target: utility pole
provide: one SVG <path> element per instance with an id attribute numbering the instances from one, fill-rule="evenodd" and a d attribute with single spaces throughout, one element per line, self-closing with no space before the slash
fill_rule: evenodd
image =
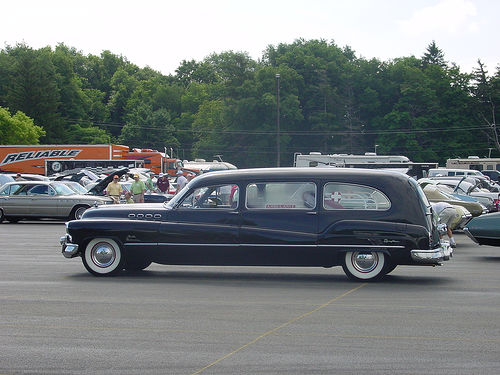
<path id="1" fill-rule="evenodd" d="M 276 133 L 277 141 L 277 167 L 280 167 L 280 74 L 276 74 L 277 86 L 277 116 L 276 121 L 277 125 L 276 129 L 277 135 Z"/>

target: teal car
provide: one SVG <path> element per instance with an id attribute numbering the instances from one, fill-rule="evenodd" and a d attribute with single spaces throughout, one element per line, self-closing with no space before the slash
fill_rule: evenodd
<path id="1" fill-rule="evenodd" d="M 472 219 L 467 225 L 464 229 L 464 232 L 475 242 L 481 245 L 500 246 L 500 212 L 496 212 L 479 216 Z"/>

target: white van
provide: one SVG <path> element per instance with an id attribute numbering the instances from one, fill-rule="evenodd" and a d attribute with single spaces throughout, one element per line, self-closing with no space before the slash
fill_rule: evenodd
<path id="1" fill-rule="evenodd" d="M 481 172 L 477 170 L 461 169 L 436 168 L 435 168 L 431 168 L 433 169 L 429 169 L 428 176 L 428 177 L 449 176 L 484 176 Z"/>

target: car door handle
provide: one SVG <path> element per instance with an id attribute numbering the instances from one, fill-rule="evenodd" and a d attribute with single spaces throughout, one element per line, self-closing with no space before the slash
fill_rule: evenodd
<path id="1" fill-rule="evenodd" d="M 239 211 L 230 211 L 230 214 L 234 215 L 238 215 L 239 213 Z"/>
<path id="2" fill-rule="evenodd" d="M 315 211 L 309 211 L 305 214 L 312 215 L 317 215 L 317 212 Z"/>

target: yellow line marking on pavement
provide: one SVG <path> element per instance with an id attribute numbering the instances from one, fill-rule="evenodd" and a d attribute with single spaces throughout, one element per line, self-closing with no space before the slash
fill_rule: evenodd
<path id="1" fill-rule="evenodd" d="M 216 360 L 202 368 L 191 374 L 196 375 L 217 364 L 233 355 L 242 350 L 250 346 L 264 338 L 295 322 L 308 316 L 311 315 L 338 300 L 358 290 L 368 284 L 362 284 L 357 287 L 350 290 L 337 297 L 336 297 L 314 309 L 308 312 L 294 318 L 284 323 L 279 326 L 264 333 L 253 340 L 243 345 L 231 352 Z"/>
<path id="2" fill-rule="evenodd" d="M 0 327 L 13 328 L 29 328 L 39 330 L 44 329 L 57 330 L 61 329 L 65 330 L 104 331 L 158 332 L 179 333 L 192 333 L 212 335 L 258 335 L 259 332 L 246 331 L 226 330 L 205 331 L 197 330 L 162 328 L 154 327 L 156 328 L 118 327 L 100 327 L 78 326 L 61 326 L 35 325 L 0 323 Z M 432 337 L 426 336 L 393 336 L 371 335 L 354 335 L 326 333 L 314 333 L 302 334 L 273 332 L 277 336 L 302 337 L 329 337 L 349 339 L 404 340 L 420 340 L 450 342 L 466 342 L 489 343 L 496 343 L 500 342 L 500 338 L 441 337 L 443 336 Z M 6 337 L 14 335 L 14 334 L 5 334 L 1 332 L 0 337 Z M 21 334 L 15 333 L 15 337 Z M 29 337 L 26 333 L 25 337 Z"/>

